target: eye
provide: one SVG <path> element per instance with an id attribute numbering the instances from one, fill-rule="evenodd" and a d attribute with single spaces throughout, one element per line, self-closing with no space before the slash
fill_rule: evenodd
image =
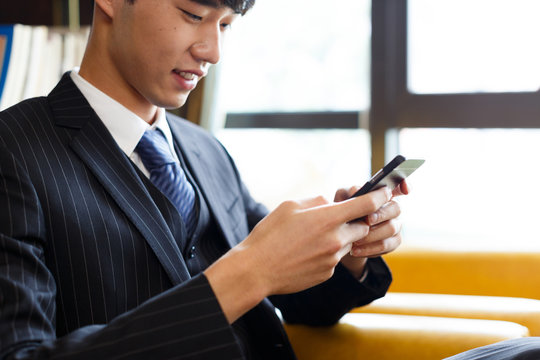
<path id="1" fill-rule="evenodd" d="M 182 9 L 180 9 L 187 17 L 194 21 L 198 22 L 202 20 L 202 17 L 194 14 Z"/>
<path id="2" fill-rule="evenodd" d="M 223 21 L 220 25 L 223 31 L 224 30 L 230 30 L 235 22 L 237 18 L 237 15 L 233 15 L 235 16 L 224 18 L 221 20 Z"/>

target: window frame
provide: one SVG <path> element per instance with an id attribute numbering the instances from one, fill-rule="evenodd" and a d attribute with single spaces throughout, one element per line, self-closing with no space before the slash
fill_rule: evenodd
<path id="1" fill-rule="evenodd" d="M 408 91 L 407 84 L 407 65 L 408 21 L 407 16 L 408 0 L 372 0 L 371 109 L 369 123 L 372 142 L 372 169 L 377 169 L 384 165 L 386 158 L 392 156 L 392 149 L 397 149 L 397 134 L 400 128 L 540 128 L 540 90 L 535 92 L 432 94 L 415 94 Z"/>
<path id="2" fill-rule="evenodd" d="M 227 113 L 225 124 L 225 128 L 270 128 L 293 129 L 355 129 L 367 127 L 368 116 L 367 112 L 359 111 L 334 111 L 332 112 L 272 112 L 250 113 Z"/>

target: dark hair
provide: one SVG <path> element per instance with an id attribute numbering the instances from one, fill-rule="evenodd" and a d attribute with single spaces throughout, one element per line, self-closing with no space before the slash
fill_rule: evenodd
<path id="1" fill-rule="evenodd" d="M 235 12 L 244 15 L 248 10 L 252 8 L 255 3 L 255 0 L 219 0 L 220 4 L 227 7 L 231 8 Z"/>
<path id="2" fill-rule="evenodd" d="M 252 8 L 256 0 L 194 0 L 195 2 L 199 2 L 203 4 L 210 4 L 227 7 L 231 8 L 234 12 L 243 15 L 251 8 Z M 128 3 L 133 4 L 136 0 L 126 0 Z"/>

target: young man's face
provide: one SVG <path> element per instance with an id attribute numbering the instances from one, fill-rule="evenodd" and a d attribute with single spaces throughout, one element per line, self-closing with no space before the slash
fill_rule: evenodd
<path id="1" fill-rule="evenodd" d="M 124 0 L 115 0 L 114 5 L 113 30 L 108 49 L 114 66 L 124 81 L 128 92 L 140 97 L 140 101 L 146 101 L 154 105 L 167 108 L 177 108 L 184 104 L 190 91 L 194 89 L 200 79 L 205 76 L 210 65 L 219 62 L 224 36 L 230 25 L 239 15 L 229 8 L 213 6 L 214 1 L 190 0 L 136 0 L 132 5 Z"/>

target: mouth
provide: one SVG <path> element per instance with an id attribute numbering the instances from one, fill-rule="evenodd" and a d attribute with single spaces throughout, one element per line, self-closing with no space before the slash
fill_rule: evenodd
<path id="1" fill-rule="evenodd" d="M 176 69 L 174 69 L 173 72 L 184 79 L 190 81 L 196 80 L 200 77 L 199 75 L 192 72 L 181 71 Z"/>
<path id="2" fill-rule="evenodd" d="M 193 70 L 180 70 L 176 68 L 171 71 L 174 76 L 177 86 L 183 91 L 190 91 L 194 89 L 201 78 L 202 78 L 207 74 L 201 70 L 197 69 Z"/>

